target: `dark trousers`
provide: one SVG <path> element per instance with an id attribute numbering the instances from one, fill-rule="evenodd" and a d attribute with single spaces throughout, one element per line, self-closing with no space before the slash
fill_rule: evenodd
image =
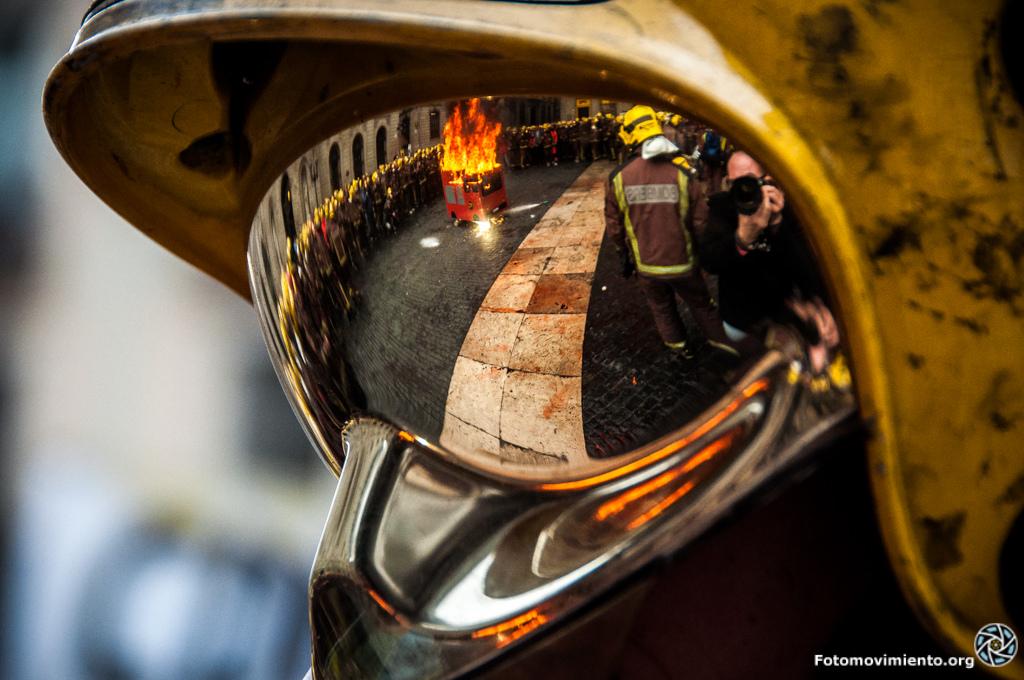
<path id="1" fill-rule="evenodd" d="M 733 344 L 725 334 L 721 319 L 716 308 L 712 305 L 709 293 L 699 270 L 695 270 L 680 278 L 660 279 L 643 276 L 637 277 L 653 317 L 655 325 L 664 343 L 672 345 L 684 342 L 687 338 L 686 330 L 676 306 L 676 296 L 686 304 L 707 340 L 731 346 Z"/>

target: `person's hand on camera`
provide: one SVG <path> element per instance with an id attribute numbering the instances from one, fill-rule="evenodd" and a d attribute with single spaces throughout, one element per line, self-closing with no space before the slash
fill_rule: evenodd
<path id="1" fill-rule="evenodd" d="M 739 214 L 737 233 L 737 241 L 743 246 L 748 247 L 756 241 L 762 232 L 771 224 L 776 224 L 781 218 L 781 212 L 785 203 L 784 195 L 778 187 L 766 184 L 762 188 L 762 201 L 756 212 L 750 215 Z"/>
<path id="2" fill-rule="evenodd" d="M 776 185 L 767 184 L 762 187 L 763 191 L 764 201 L 768 204 L 768 208 L 771 214 L 769 218 L 768 223 L 773 225 L 778 223 L 782 217 L 782 211 L 785 205 L 785 200 L 784 193 Z"/>

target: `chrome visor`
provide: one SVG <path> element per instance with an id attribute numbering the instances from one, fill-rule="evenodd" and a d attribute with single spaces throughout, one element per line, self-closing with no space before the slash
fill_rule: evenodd
<path id="1" fill-rule="evenodd" d="M 607 228 L 609 177 L 628 153 L 616 117 L 630 105 L 574 97 L 486 98 L 472 102 L 433 102 L 373 118 L 332 135 L 297 159 L 267 192 L 252 225 L 248 257 L 252 294 L 273 363 L 297 415 L 324 462 L 340 478 L 310 578 L 314 678 L 457 676 L 480 668 L 508 650 L 564 624 L 649 564 L 677 552 L 779 472 L 793 466 L 850 420 L 855 409 L 842 351 L 832 346 L 824 360 L 809 354 L 804 334 L 770 318 L 743 333 L 734 327 L 719 342 L 702 332 L 700 314 L 716 315 L 717 278 L 701 273 L 696 257 L 684 275 L 709 303 L 703 308 L 656 276 L 629 274 Z M 697 149 L 707 125 L 679 128 L 690 180 L 721 185 L 722 173 L 708 179 Z M 649 280 L 668 291 L 683 337 L 667 337 Z M 492 163 L 472 167 L 472 137 L 491 134 Z M 452 171 L 455 153 L 466 153 L 462 168 Z M 463 135 L 463 147 L 452 147 L 452 135 Z M 652 202 L 670 191 L 644 193 Z"/>

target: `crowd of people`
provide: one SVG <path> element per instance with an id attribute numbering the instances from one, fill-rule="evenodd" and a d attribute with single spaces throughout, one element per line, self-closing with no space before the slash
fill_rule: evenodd
<path id="1" fill-rule="evenodd" d="M 339 281 L 338 293 L 341 304 L 335 309 L 342 309 L 351 316 L 358 294 L 354 274 L 365 262 L 369 254 L 379 242 L 397 232 L 404 220 L 440 196 L 442 191 L 439 164 L 441 145 L 435 145 L 398 157 L 369 174 L 353 179 L 347 187 L 337 188 L 305 219 L 294 235 L 287 234 L 290 241 L 289 253 L 293 264 L 320 267 L 331 267 L 338 274 L 330 279 Z"/>
<path id="2" fill-rule="evenodd" d="M 624 150 L 617 134 L 622 119 L 607 113 L 597 116 L 533 125 L 506 128 L 502 134 L 500 154 L 507 168 L 519 169 L 540 165 L 551 166 L 563 162 L 590 162 L 602 159 L 618 159 Z"/>
<path id="3" fill-rule="evenodd" d="M 360 289 L 357 275 L 381 241 L 395 234 L 410 216 L 439 197 L 442 192 L 440 166 L 441 145 L 435 145 L 398 157 L 369 174 L 352 180 L 347 187 L 337 188 L 315 208 L 293 233 L 286 229 L 288 260 L 281 274 L 277 317 L 286 354 L 293 359 L 288 362 L 286 379 L 292 381 L 297 394 L 305 396 L 303 408 L 318 409 L 317 422 L 336 422 L 337 428 L 321 434 L 326 437 L 337 437 L 344 425 L 339 416 L 365 407 L 365 396 L 350 365 L 331 365 L 332 361 L 343 360 L 344 354 L 334 349 L 344 342 L 344 322 L 352 318 L 358 304 Z M 297 364 L 301 357 L 316 380 L 302 382 Z"/>
<path id="4" fill-rule="evenodd" d="M 541 165 L 550 166 L 568 162 L 590 162 L 605 159 L 621 162 L 626 158 L 627 146 L 621 133 L 624 116 L 604 113 L 596 116 L 531 125 L 510 127 L 503 131 L 499 152 L 506 168 L 518 169 Z M 692 155 L 699 149 L 708 149 L 713 160 L 725 150 L 724 139 L 713 130 L 700 123 L 669 112 L 656 112 L 665 134 L 685 155 Z"/>

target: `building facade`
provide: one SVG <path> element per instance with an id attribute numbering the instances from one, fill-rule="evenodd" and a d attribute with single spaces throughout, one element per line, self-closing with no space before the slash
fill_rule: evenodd
<path id="1" fill-rule="evenodd" d="M 274 224 L 284 224 L 287 232 L 292 233 L 289 223 L 293 226 L 302 222 L 324 198 L 340 188 L 347 189 L 353 179 L 373 173 L 378 167 L 396 158 L 404 151 L 408 153 L 441 143 L 443 127 L 448 117 L 449 106 L 441 101 L 412 108 L 404 109 L 370 119 L 359 125 L 344 129 L 309 151 L 289 166 L 271 189 L 269 194 L 281 200 L 262 201 L 260 211 L 272 210 Z"/>
<path id="2" fill-rule="evenodd" d="M 581 96 L 573 97 L 559 97 L 559 105 L 562 120 L 578 118 L 585 118 L 600 114 L 610 113 L 614 116 L 626 112 L 633 104 L 610 100 L 590 98 Z"/>

